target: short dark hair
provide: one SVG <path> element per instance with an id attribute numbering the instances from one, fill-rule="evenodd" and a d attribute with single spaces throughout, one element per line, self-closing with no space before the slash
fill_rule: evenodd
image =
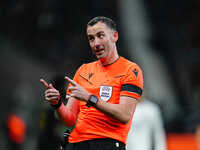
<path id="1" fill-rule="evenodd" d="M 107 17 L 102 16 L 99 16 L 95 17 L 88 22 L 87 27 L 90 26 L 92 26 L 99 22 L 101 22 L 108 26 L 109 28 L 115 31 L 117 31 L 116 24 L 113 20 Z"/>

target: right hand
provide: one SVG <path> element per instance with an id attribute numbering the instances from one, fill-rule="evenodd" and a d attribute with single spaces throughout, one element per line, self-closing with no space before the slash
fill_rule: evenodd
<path id="1" fill-rule="evenodd" d="M 44 86 L 46 88 L 45 93 L 45 100 L 47 101 L 52 105 L 56 105 L 60 99 L 61 97 L 59 91 L 53 87 L 54 86 L 50 83 L 49 85 L 44 79 L 40 79 L 40 81 Z"/>

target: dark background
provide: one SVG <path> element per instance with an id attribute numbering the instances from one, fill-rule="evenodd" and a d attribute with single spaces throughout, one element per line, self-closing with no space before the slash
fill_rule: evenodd
<path id="1" fill-rule="evenodd" d="M 8 149 L 7 143 L 14 142 L 8 137 L 7 119 L 10 114 L 16 114 L 22 118 L 26 125 L 26 133 L 25 144 L 18 146 L 22 149 L 27 146 L 34 145 L 31 149 L 43 149 L 49 141 L 46 138 L 52 139 L 52 143 L 59 139 L 65 127 L 62 126 L 48 105 L 42 101 L 43 97 L 43 88 L 39 82 L 41 77 L 49 81 L 56 80 L 61 88 L 64 82 L 61 78 L 67 75 L 72 77 L 76 70 L 82 63 L 86 63 L 95 59 L 89 47 L 86 34 L 86 24 L 94 16 L 102 15 L 110 17 L 117 22 L 120 38 L 118 45 L 119 54 L 125 57 L 129 58 L 128 51 L 123 50 L 127 47 L 124 41 L 125 32 L 121 28 L 120 7 L 116 0 L 103 0 L 97 2 L 93 0 L 78 1 L 50 0 L 0 0 L 0 51 L 1 107 L 0 105 L 1 131 L 5 150 Z M 150 43 L 154 51 L 162 56 L 172 79 L 175 91 L 178 96 L 177 102 L 181 107 L 179 114 L 171 121 L 164 120 L 166 133 L 175 132 L 181 133 L 190 132 L 194 132 L 195 124 L 199 122 L 200 90 L 200 41 L 200 31 L 199 27 L 200 23 L 199 19 L 200 15 L 200 2 L 197 0 L 153 0 L 151 1 L 143 1 L 146 10 L 149 15 L 151 22 L 152 37 Z M 49 133 L 48 137 L 46 133 Z"/>

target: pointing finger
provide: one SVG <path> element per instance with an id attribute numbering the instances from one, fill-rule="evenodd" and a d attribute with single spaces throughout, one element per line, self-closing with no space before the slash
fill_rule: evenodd
<path id="1" fill-rule="evenodd" d="M 51 83 L 49 84 L 49 88 L 54 89 L 55 89 Z"/>
<path id="2" fill-rule="evenodd" d="M 77 83 L 71 79 L 69 77 L 65 76 L 65 80 L 66 80 L 72 84 L 73 86 L 77 86 Z"/>
<path id="3" fill-rule="evenodd" d="M 70 86 L 69 85 L 68 90 L 72 91 L 80 89 L 76 86 Z"/>
<path id="4" fill-rule="evenodd" d="M 40 82 L 44 85 L 46 89 L 50 87 L 49 86 L 47 82 L 43 79 L 40 79 Z"/>

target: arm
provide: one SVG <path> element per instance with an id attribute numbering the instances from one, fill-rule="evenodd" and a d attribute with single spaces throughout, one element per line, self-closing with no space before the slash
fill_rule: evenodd
<path id="1" fill-rule="evenodd" d="M 66 107 L 63 103 L 57 110 L 57 112 L 59 116 L 63 122 L 66 126 L 71 127 L 75 125 L 79 111 L 79 100 L 78 102 L 75 98 L 71 97 L 68 100 Z"/>
<path id="2" fill-rule="evenodd" d="M 124 124 L 128 122 L 131 118 L 136 108 L 136 106 L 138 102 L 137 100 L 131 97 L 125 96 L 121 96 L 120 98 L 120 102 L 119 104 L 115 104 L 107 103 L 103 101 L 99 100 L 96 105 L 96 108 L 102 112 L 114 118 Z"/>
<path id="3" fill-rule="evenodd" d="M 125 96 L 121 96 L 120 99 L 120 103 L 118 104 L 113 104 L 107 103 L 103 101 L 99 100 L 96 106 L 97 109 L 106 114 L 125 124 L 126 123 L 131 119 L 132 115 L 135 110 L 137 104 L 137 100 L 133 98 Z M 77 119 L 77 118 L 79 110 L 78 104 L 79 105 L 78 101 L 72 97 L 71 97 L 68 102 L 66 106 L 65 106 L 62 104 L 60 108 L 57 109 L 57 112 L 60 117 L 65 124 L 66 126 L 70 127 L 74 125 Z"/>
<path id="4" fill-rule="evenodd" d="M 71 99 L 70 97 L 66 106 L 61 102 L 61 105 L 57 106 L 60 108 L 57 108 L 57 112 L 59 116 L 66 126 L 70 127 L 74 125 L 76 121 L 78 115 L 79 109 L 79 101 L 71 97 Z M 46 88 L 45 93 L 45 100 L 49 102 L 52 106 L 54 106 L 58 104 L 60 100 L 60 92 L 56 89 L 54 88 L 52 84 L 48 84 L 45 80 L 41 79 L 40 81 L 44 86 Z"/>
<path id="5" fill-rule="evenodd" d="M 135 110 L 137 104 L 137 100 L 131 97 L 126 96 L 122 96 L 121 95 L 119 104 L 113 104 L 105 102 L 99 99 L 95 107 L 102 112 L 110 116 L 124 124 L 128 122 L 132 116 L 132 115 Z M 87 103 L 91 94 L 86 90 L 74 81 L 67 77 L 64 78 L 72 84 L 72 86 L 68 88 L 71 92 L 70 96 L 80 101 L 84 101 Z"/>

